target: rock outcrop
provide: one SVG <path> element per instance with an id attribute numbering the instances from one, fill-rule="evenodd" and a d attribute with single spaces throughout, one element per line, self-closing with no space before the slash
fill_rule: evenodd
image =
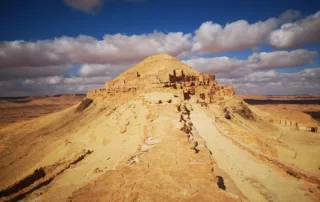
<path id="1" fill-rule="evenodd" d="M 14 201 L 21 199 L 28 201 L 248 201 L 320 201 L 320 191 L 317 187 L 320 182 L 319 170 L 320 160 L 319 137 L 313 133 L 301 131 L 304 126 L 293 120 L 288 121 L 281 118 L 272 117 L 259 111 L 242 100 L 234 96 L 235 92 L 231 86 L 224 86 L 215 81 L 215 75 L 200 73 L 177 59 L 165 54 L 161 54 L 149 57 L 121 74 L 116 78 L 106 83 L 103 88 L 90 91 L 81 103 L 66 110 L 24 123 L 17 123 L 11 128 L 0 129 L 0 146 L 4 147 L 0 154 L 0 200 Z M 315 131 L 319 128 L 310 128 Z M 299 127 L 299 131 L 294 128 Z"/>
<path id="2" fill-rule="evenodd" d="M 177 59 L 165 54 L 158 54 L 160 55 L 151 56 L 121 74 L 113 80 L 105 83 L 104 87 L 101 89 L 96 89 L 88 92 L 86 96 L 90 99 L 97 98 L 107 98 L 119 93 L 124 94 L 131 98 L 140 93 L 153 92 L 153 91 L 168 92 L 174 92 L 177 96 L 181 96 L 185 100 L 199 100 L 206 103 L 211 103 L 224 97 L 233 96 L 235 93 L 234 89 L 230 86 L 224 86 L 218 83 L 215 79 L 215 75 L 199 73 L 191 67 L 178 60 Z"/>

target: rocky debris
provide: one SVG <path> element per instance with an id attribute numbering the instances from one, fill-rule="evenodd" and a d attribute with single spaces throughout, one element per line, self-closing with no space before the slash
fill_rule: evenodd
<path id="1" fill-rule="evenodd" d="M 231 119 L 230 113 L 227 108 L 225 108 L 223 109 L 224 117 L 229 120 L 230 119 Z"/>
<path id="2" fill-rule="evenodd" d="M 177 114 L 172 114 L 172 119 L 164 120 L 164 125 L 159 126 L 156 122 L 150 123 L 158 129 L 164 129 L 164 137 L 157 148 L 142 154 L 140 162 L 129 165 L 120 164 L 113 170 L 108 171 L 93 182 L 89 183 L 72 194 L 67 201 L 186 201 L 223 201 L 227 202 L 236 201 L 246 201 L 239 198 L 233 197 L 218 188 L 215 182 L 214 163 L 209 151 L 205 148 L 198 154 L 189 148 L 190 144 L 185 137 L 185 133 L 170 127 Z"/>
<path id="3" fill-rule="evenodd" d="M 140 161 L 140 160 L 138 156 L 133 156 L 127 160 L 127 164 L 131 165 L 132 164 L 141 162 Z"/>
<path id="4" fill-rule="evenodd" d="M 99 168 L 95 168 L 93 171 L 93 173 L 99 173 L 104 171 Z"/>
<path id="5" fill-rule="evenodd" d="M 143 94 L 143 98 L 144 102 L 148 103 L 149 104 L 167 104 L 176 103 L 178 102 L 178 98 L 174 96 L 174 94 L 173 93 L 163 92 L 152 92 L 150 93 L 145 93 Z"/>
<path id="6" fill-rule="evenodd" d="M 208 108 L 208 104 L 204 102 L 199 102 L 202 108 L 203 107 Z"/>
<path id="7" fill-rule="evenodd" d="M 181 112 L 181 104 L 177 104 L 176 107 L 176 112 Z"/>
<path id="8" fill-rule="evenodd" d="M 237 113 L 244 118 L 248 120 L 255 120 L 255 118 L 252 112 L 247 105 L 242 102 L 238 102 L 237 106 L 232 108 L 235 113 Z"/>
<path id="9" fill-rule="evenodd" d="M 217 115 L 220 121 L 216 121 L 216 124 L 225 125 L 238 124 L 244 126 L 243 131 L 251 134 L 256 128 L 252 126 L 252 131 L 246 130 L 251 123 L 245 123 L 244 119 L 254 120 L 256 112 L 252 113 L 245 103 L 235 103 L 232 97 L 234 90 L 230 87 L 226 87 L 217 83 L 213 75 L 207 75 L 198 73 L 178 61 L 171 66 L 172 59 L 168 59 L 168 64 L 157 61 L 139 66 L 140 69 L 129 70 L 114 80 L 107 83 L 104 88 L 88 92 L 88 99 L 79 105 L 79 111 L 84 111 L 90 104 L 90 100 L 94 99 L 94 106 L 104 106 L 96 109 L 92 106 L 78 117 L 85 118 L 87 122 L 79 120 L 79 125 L 85 125 L 89 122 L 99 122 L 108 127 L 118 125 L 114 133 L 140 134 L 141 126 L 148 131 L 132 141 L 129 148 L 121 149 L 121 155 L 127 151 L 125 156 L 132 155 L 132 152 L 137 151 L 135 155 L 127 160 L 127 164 L 136 164 L 132 166 L 120 164 L 113 164 L 109 166 L 116 170 L 105 172 L 109 180 L 102 180 L 103 186 L 96 188 L 104 191 L 104 195 L 111 194 L 104 201 L 108 200 L 112 201 L 135 200 L 147 201 L 154 196 L 168 196 L 162 201 L 182 201 L 186 199 L 193 201 L 203 201 L 205 195 L 202 190 L 211 191 L 208 187 L 212 186 L 216 187 L 214 181 L 213 164 L 203 139 L 199 135 L 190 119 L 190 115 L 193 110 L 192 105 L 197 100 L 199 104 L 194 105 L 196 111 L 201 111 L 208 114 L 213 114 L 213 120 Z M 250 138 L 246 136 L 238 141 L 237 126 L 228 131 L 227 135 L 239 142 L 245 139 L 247 144 L 237 145 L 227 148 L 220 139 L 214 139 L 213 148 L 219 148 L 222 156 L 233 148 L 239 148 L 248 152 L 266 163 L 272 163 L 298 179 L 307 179 L 313 182 L 317 182 L 317 176 L 304 176 L 302 171 L 288 168 L 272 159 L 265 158 L 266 154 L 253 149 L 256 145 L 263 144 L 263 148 L 270 146 L 259 139 Z M 138 100 L 149 109 L 150 114 L 141 116 L 142 121 L 137 124 L 134 120 L 130 128 L 121 121 L 125 120 L 125 113 L 113 110 L 112 120 L 106 123 L 89 119 L 95 115 L 92 111 L 101 111 L 105 108 L 115 109 L 130 100 Z M 120 139 L 107 138 L 114 142 L 107 156 L 114 154 L 110 152 L 118 153 L 114 149 L 121 143 Z M 203 129 L 209 131 L 205 137 L 212 137 L 217 134 L 216 130 L 208 129 L 208 124 L 203 124 Z M 295 159 L 296 152 L 286 147 L 282 153 Z M 87 168 L 86 173 L 90 172 L 98 173 L 103 171 L 96 166 L 106 169 L 100 165 Z M 27 183 L 29 188 L 31 183 L 37 183 L 48 176 L 48 170 L 44 168 L 45 176 Z M 212 192 L 208 200 L 215 199 L 221 193 L 226 194 L 217 188 L 216 194 Z M 237 162 L 236 153 L 229 152 L 230 156 L 235 156 L 228 169 L 234 167 Z M 154 193 L 149 193 L 148 198 L 141 198 L 149 189 L 153 189 Z M 99 131 L 94 135 L 100 137 L 100 131 L 109 130 L 99 126 Z M 57 164 L 49 169 L 54 172 L 61 164 Z M 87 199 L 91 197 L 99 197 L 99 194 L 87 194 Z M 120 138 L 124 144 L 127 140 L 121 135 L 115 138 Z M 160 140 L 150 136 L 158 137 L 159 133 L 165 137 Z M 138 142 L 143 137 L 147 137 L 139 147 Z M 135 113 L 129 120 L 139 119 Z M 232 115 L 233 122 L 223 120 L 223 116 L 229 120 Z M 177 114 L 171 113 L 176 103 L 176 109 Z M 96 130 L 95 125 L 90 123 L 90 129 Z M 63 127 L 59 134 L 68 131 Z M 112 160 L 117 162 L 117 155 L 114 155 Z M 169 198 L 176 194 L 181 198 Z M 69 146 L 77 144 L 75 139 Z M 83 185 L 79 182 L 76 189 Z M 70 130 L 82 130 L 75 127 Z M 65 179 L 69 179 L 64 176 L 58 180 Z M 225 178 L 229 189 L 228 178 Z M 209 177 L 209 181 L 201 181 Z M 88 167 L 86 161 L 83 167 Z M 180 114 L 180 121 L 176 119 Z M 198 131 L 203 132 L 199 126 Z M 51 182 L 44 180 L 45 184 Z M 226 104 L 231 100 L 231 105 Z M 247 150 L 240 146 L 248 147 Z M 148 155 L 150 160 L 145 160 Z M 259 171 L 253 175 L 259 175 Z M 227 110 L 222 112 L 223 107 Z M 200 103 L 203 108 L 198 107 Z M 209 103 L 214 103 L 209 107 Z M 194 123 L 198 123 L 195 118 Z M 275 131 L 270 129 L 270 133 Z M 254 139 L 257 143 L 252 143 Z M 79 142 L 83 143 L 82 138 Z M 88 102 L 88 106 L 84 104 Z"/>
<path id="10" fill-rule="evenodd" d="M 195 135 L 198 135 L 195 128 L 194 128 L 190 118 L 190 112 L 193 110 L 191 105 L 189 104 L 187 104 L 183 103 L 185 104 L 180 104 L 176 106 L 178 112 L 180 109 L 180 120 L 182 127 L 179 129 L 182 131 L 187 134 L 188 134 L 188 141 L 191 145 L 192 143 L 192 148 L 197 154 L 200 150 L 199 147 L 199 143 L 197 139 L 196 140 Z"/>
<path id="11" fill-rule="evenodd" d="M 192 149 L 196 152 L 194 153 L 198 153 L 200 151 L 198 147 L 199 145 L 200 144 L 196 141 L 192 141 L 193 146 Z"/>
<path id="12" fill-rule="evenodd" d="M 146 137 L 148 138 L 144 141 L 145 143 L 146 144 L 142 144 L 140 150 L 142 152 L 147 152 L 156 146 L 156 144 L 160 143 L 162 141 L 153 137 Z"/>
<path id="13" fill-rule="evenodd" d="M 226 190 L 226 186 L 225 186 L 223 177 L 219 176 L 216 176 L 216 182 L 218 187 L 223 190 Z"/>
<path id="14" fill-rule="evenodd" d="M 181 99 L 186 100 L 192 100 L 192 98 L 197 97 L 207 103 L 211 102 L 216 97 L 225 97 L 223 96 L 232 97 L 234 94 L 234 89 L 230 86 L 219 85 L 215 79 L 215 75 L 200 73 L 173 57 L 164 54 L 160 54 L 148 58 L 131 68 L 121 74 L 113 80 L 106 83 L 103 89 L 97 89 L 87 92 L 87 98 L 111 99 L 110 98 L 120 94 L 124 98 L 121 101 L 132 98 L 141 93 L 154 92 L 158 90 L 162 93 L 165 93 L 171 90 L 178 94 Z M 156 100 L 145 99 L 151 103 L 159 104 L 159 99 L 163 103 L 171 103 L 180 102 L 175 99 L 160 98 Z M 162 58 L 170 58 L 168 60 Z M 171 65 L 170 62 L 174 62 Z"/>

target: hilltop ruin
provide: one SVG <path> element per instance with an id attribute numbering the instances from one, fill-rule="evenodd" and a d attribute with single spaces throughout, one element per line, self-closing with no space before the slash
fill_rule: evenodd
<path id="1" fill-rule="evenodd" d="M 189 66 L 170 56 L 165 54 L 158 54 L 160 55 L 151 56 L 135 66 L 124 72 L 119 76 L 113 80 L 105 83 L 104 88 L 90 91 L 86 94 L 88 98 L 106 98 L 114 95 L 118 93 L 127 93 L 133 95 L 137 95 L 142 92 L 146 93 L 147 92 L 157 91 L 164 92 L 172 92 L 185 100 L 190 100 L 196 102 L 212 103 L 216 100 L 223 100 L 225 96 L 229 97 L 234 95 L 235 93 L 234 89 L 230 86 L 224 86 L 218 83 L 215 79 L 215 74 L 205 74 L 197 72 Z"/>
<path id="2" fill-rule="evenodd" d="M 320 137 L 316 133 L 318 128 L 314 127 L 307 131 L 299 122 L 288 117 L 275 116 L 250 105 L 238 96 L 234 96 L 235 92 L 231 86 L 223 86 L 216 81 L 215 75 L 201 73 L 175 58 L 165 54 L 159 54 L 148 58 L 125 71 L 111 81 L 106 82 L 103 88 L 90 91 L 81 103 L 65 110 L 25 122 L 19 122 L 0 130 L 0 168 L 0 201 L 15 201 L 19 199 L 27 201 L 189 201 L 276 201 L 320 201 L 320 170 Z"/>

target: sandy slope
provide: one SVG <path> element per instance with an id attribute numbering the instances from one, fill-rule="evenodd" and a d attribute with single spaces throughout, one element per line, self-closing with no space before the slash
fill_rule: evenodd
<path id="1" fill-rule="evenodd" d="M 253 121 L 244 119 L 234 114 L 231 120 L 225 120 L 221 113 L 222 109 L 220 105 L 213 105 L 208 108 L 202 107 L 198 104 L 194 104 L 191 113 L 191 120 L 200 136 L 196 137 L 200 152 L 196 154 L 192 144 L 188 142 L 188 135 L 180 131 L 179 113 L 175 112 L 176 103 L 165 103 L 157 104 L 149 100 L 155 97 L 147 93 L 146 98 L 149 102 L 135 101 L 117 105 L 113 102 L 95 102 L 82 112 L 76 114 L 75 107 L 1 130 L 1 141 L 6 147 L 1 154 L 2 164 L 1 184 L 3 188 L 30 174 L 36 169 L 41 167 L 45 168 L 47 176 L 53 175 L 53 180 L 47 185 L 35 190 L 24 201 L 65 201 L 69 198 L 76 201 L 86 201 L 93 199 L 100 201 L 116 200 L 126 196 L 125 200 L 130 201 L 134 200 L 197 201 L 212 200 L 221 201 L 245 200 L 256 201 L 318 201 L 319 192 L 315 184 L 308 179 L 298 179 L 287 174 L 285 168 L 279 168 L 278 165 L 253 154 L 258 154 L 290 164 L 296 170 L 316 176 L 318 171 L 312 169 L 308 169 L 310 165 L 318 165 L 318 161 L 312 162 L 307 159 L 299 165 L 300 159 L 290 157 L 290 152 L 285 153 L 280 149 L 288 145 L 292 146 L 298 153 L 298 157 L 304 149 L 299 140 L 284 135 L 279 139 L 275 139 L 271 136 L 256 136 L 257 132 L 263 129 L 266 133 L 281 130 L 291 132 L 288 128 L 269 127 L 268 123 L 262 119 Z M 147 137 L 155 138 L 160 141 L 149 152 L 140 152 Z M 226 192 L 219 190 L 215 182 L 215 175 L 221 175 L 225 180 Z M 67 164 L 84 150 L 89 150 L 93 152 L 80 161 L 74 164 Z M 308 143 L 310 147 L 315 144 L 314 150 L 309 150 L 301 156 L 312 156 L 315 161 L 319 152 L 316 146 L 318 142 Z M 56 174 L 60 164 L 67 167 L 62 173 Z M 127 163 L 136 155 L 140 161 L 131 164 Z M 260 144 L 259 140 L 267 141 L 268 149 Z M 301 151 L 289 141 L 297 141 L 296 145 L 301 147 Z M 26 134 L 22 134 L 27 125 L 30 129 Z M 253 110 L 262 116 L 264 112 L 257 110 Z M 242 125 L 237 125 L 240 120 Z M 237 104 L 228 104 L 232 106 Z"/>
<path id="2" fill-rule="evenodd" d="M 111 169 L 119 161 L 126 156 L 128 156 L 136 150 L 143 132 L 139 126 L 143 124 L 144 117 L 146 112 L 141 105 L 141 102 L 131 102 L 116 108 L 114 104 L 109 104 L 107 108 L 95 103 L 84 112 L 80 114 L 75 112 L 75 107 L 21 124 L 17 124 L 11 127 L 4 128 L 0 132 L 4 149 L 0 156 L 1 160 L 1 189 L 32 173 L 36 169 L 40 167 L 54 167 L 59 162 L 63 164 L 68 159 L 72 158 L 73 154 L 78 153 L 85 149 L 93 152 L 80 163 L 75 165 L 60 175 L 51 183 L 38 193 L 47 193 L 41 196 L 48 197 L 55 201 L 64 199 L 75 190 L 100 174 L 93 171 L 97 168 L 103 171 Z M 120 134 L 120 128 L 125 124 L 126 119 L 130 120 L 127 129 L 126 135 Z M 29 132 L 23 129 L 28 126 Z"/>
<path id="3" fill-rule="evenodd" d="M 177 68 L 193 74 L 194 70 L 169 55 L 161 55 L 147 58 L 129 71 L 142 73 L 138 79 L 130 81 L 132 85 L 140 88 L 120 89 L 127 84 L 123 79 L 127 77 L 122 74 L 108 85 L 108 89 L 92 91 L 86 100 L 79 105 L 75 105 L 62 111 L 39 117 L 31 120 L 14 123 L 0 129 L 0 200 L 46 201 L 205 201 L 320 201 L 320 153 L 318 133 L 302 132 L 290 127 L 277 124 L 271 121 L 278 116 L 247 104 L 240 99 L 232 96 L 232 88 L 223 87 L 216 83 L 206 84 L 201 83 L 195 87 L 192 99 L 185 100 L 184 90 L 190 87 L 182 83 L 170 86 L 159 83 L 150 86 L 148 73 L 157 73 L 156 68 L 163 70 Z M 201 97 L 211 89 L 217 93 L 208 103 Z M 218 188 L 215 176 L 221 176 L 225 182 L 225 191 Z M 45 104 L 39 100 L 40 105 Z"/>
<path id="4" fill-rule="evenodd" d="M 0 128 L 4 127 L 9 124 L 19 121 L 28 120 L 51 113 L 63 110 L 76 104 L 81 102 L 81 100 L 86 96 L 82 95 L 58 95 L 56 96 L 42 96 L 34 97 L 12 98 L 0 98 Z"/>
<path id="5" fill-rule="evenodd" d="M 219 190 L 215 183 L 215 172 L 214 167 L 215 163 L 206 147 L 201 147 L 198 153 L 191 149 L 193 145 L 188 142 L 188 138 L 186 134 L 179 130 L 179 114 L 175 113 L 173 105 L 163 105 L 157 106 L 149 105 L 149 114 L 145 137 L 149 137 L 156 138 L 159 142 L 148 152 L 137 151 L 132 155 L 139 159 L 139 162 L 130 165 L 124 162 L 120 165 L 114 171 L 108 172 L 95 181 L 75 192 L 70 200 L 75 201 L 173 201 L 243 201 L 243 198 L 230 193 Z"/>
<path id="6" fill-rule="evenodd" d="M 236 184 L 239 189 L 247 196 L 250 201 L 312 201 L 311 197 L 306 199 L 305 195 L 309 192 L 299 189 L 304 186 L 306 182 L 300 181 L 294 178 L 281 173 L 281 170 L 273 166 L 254 158 L 247 152 L 237 147 L 218 130 L 213 119 L 197 106 L 195 106 L 191 118 L 199 134 L 205 139 L 207 147 L 209 148 L 213 156 L 217 161 L 220 168 L 229 174 Z M 310 187 L 315 187 L 310 184 L 309 184 Z"/>

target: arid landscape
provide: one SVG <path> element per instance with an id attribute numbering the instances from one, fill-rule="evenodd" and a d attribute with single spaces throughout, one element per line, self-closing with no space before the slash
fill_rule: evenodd
<path id="1" fill-rule="evenodd" d="M 78 103 L 86 96 L 82 95 L 78 95 L 65 95 L 43 96 L 23 97 L 19 97 L 5 98 L 7 97 L 0 98 L 0 108 L 1 112 L 0 117 L 0 127 L 6 126 L 7 124 L 14 123 L 19 121 L 28 120 L 41 116 L 51 113 L 56 112 L 69 107 Z"/>
<path id="2" fill-rule="evenodd" d="M 0 125 L 0 202 L 203 202 L 320 202 L 320 1 L 312 0 L 225 0 L 221 1 L 201 0 L 26 0 L 0 1 Z"/>
<path id="3" fill-rule="evenodd" d="M 319 130 L 320 96 L 316 95 L 276 96 L 246 95 L 237 94 L 232 87 L 219 84 L 213 74 L 200 73 L 190 66 L 167 54 L 157 54 L 149 57 L 123 72 L 116 78 L 106 83 L 102 88 L 89 91 L 86 95 L 65 95 L 16 98 L 2 98 L 0 108 L 0 201 L 242 201 L 320 201 L 320 135 Z"/>

